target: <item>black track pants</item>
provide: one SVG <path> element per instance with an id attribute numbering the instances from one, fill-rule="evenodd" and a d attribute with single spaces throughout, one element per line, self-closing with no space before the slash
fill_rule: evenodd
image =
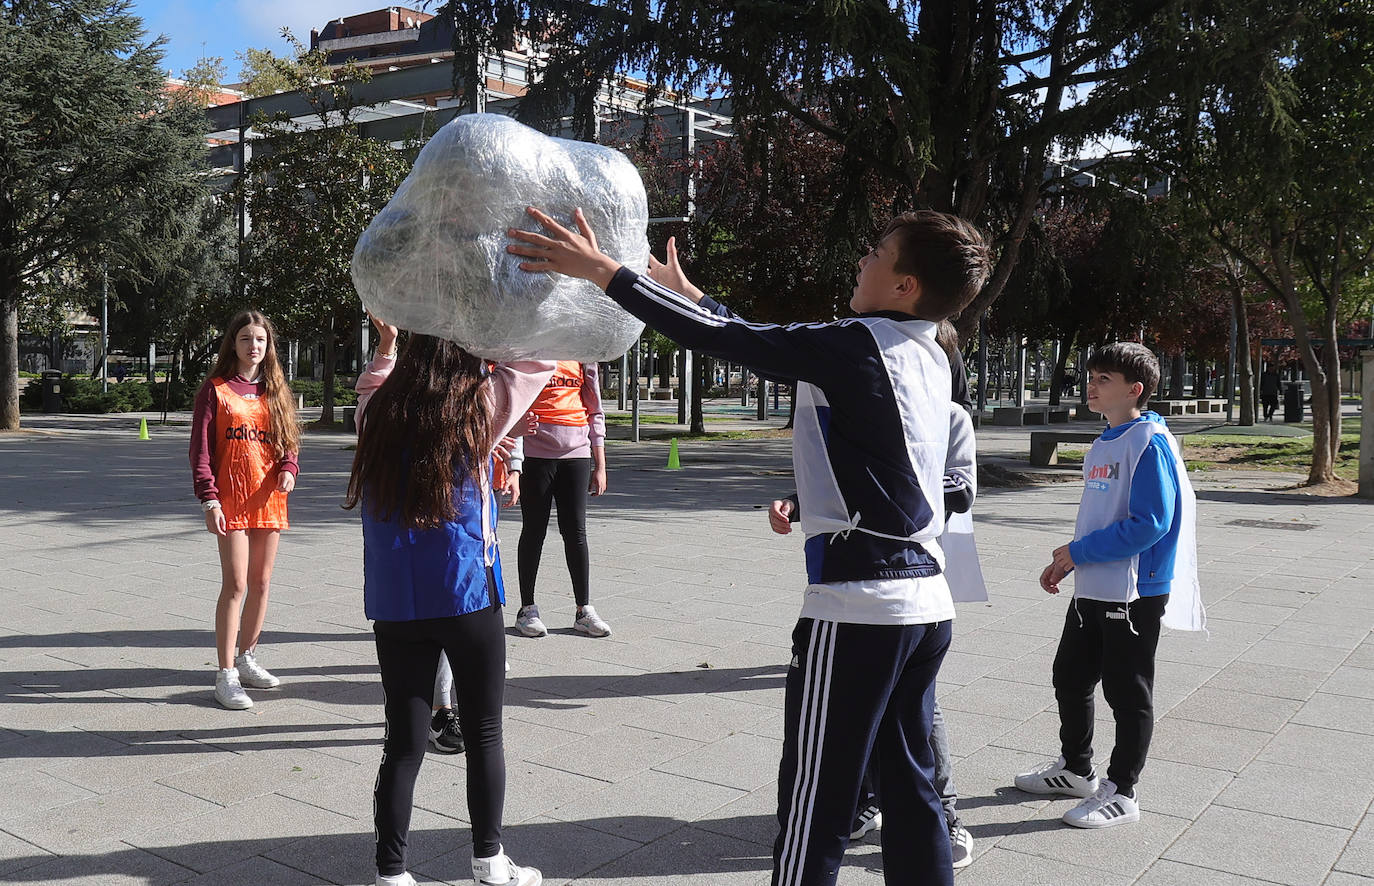
<path id="1" fill-rule="evenodd" d="M 1106 775 L 1123 795 L 1134 787 L 1145 764 L 1154 724 L 1152 695 L 1160 622 L 1169 596 L 1140 597 L 1128 605 L 1075 598 L 1069 607 L 1053 669 L 1053 682 L 1060 715 L 1062 752 L 1069 770 L 1085 775 L 1092 766 L 1094 726 L 1094 691 L 1099 680 L 1116 722 L 1116 739 Z"/>

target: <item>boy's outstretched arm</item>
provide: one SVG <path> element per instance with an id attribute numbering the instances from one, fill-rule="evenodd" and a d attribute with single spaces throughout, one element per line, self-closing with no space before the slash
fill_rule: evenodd
<path id="1" fill-rule="evenodd" d="M 746 364 L 767 376 L 824 384 L 853 374 L 856 362 L 873 357 L 872 336 L 866 329 L 809 324 L 776 325 L 748 323 L 735 317 L 717 314 L 689 298 L 655 282 L 651 277 L 631 272 L 597 249 L 595 236 L 579 209 L 575 215 L 576 232 L 564 227 L 539 210 L 530 207 L 529 216 L 550 232 L 551 236 L 511 229 L 507 235 L 518 243 L 507 245 L 507 252 L 527 258 L 519 267 L 529 272 L 553 272 L 588 280 L 602 287 L 620 305 L 685 348 Z"/>

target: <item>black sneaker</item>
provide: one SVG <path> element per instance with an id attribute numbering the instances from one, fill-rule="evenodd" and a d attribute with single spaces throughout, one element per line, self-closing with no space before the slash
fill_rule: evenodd
<path id="1" fill-rule="evenodd" d="M 438 752 L 446 754 L 462 753 L 465 749 L 465 743 L 457 720 L 451 708 L 436 711 L 432 720 L 429 734 L 431 746 Z"/>

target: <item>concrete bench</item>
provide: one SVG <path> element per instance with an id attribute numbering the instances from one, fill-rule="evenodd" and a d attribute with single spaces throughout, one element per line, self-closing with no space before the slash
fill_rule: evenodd
<path id="1" fill-rule="evenodd" d="M 1096 412 L 1087 403 L 1080 403 L 1074 405 L 1074 411 L 1073 415 L 1076 420 L 1097 420 L 1101 418 L 1100 413 Z"/>
<path id="2" fill-rule="evenodd" d="M 1030 437 L 1030 463 L 1035 466 L 1048 466 L 1058 464 L 1057 448 L 1060 443 L 1085 443 L 1090 444 L 1099 437 L 1099 432 L 1087 431 L 1045 430 L 1047 431 L 1032 431 Z"/>
<path id="3" fill-rule="evenodd" d="M 1198 400 L 1160 400 L 1151 402 L 1149 406 L 1163 416 L 1197 414 L 1198 410 Z"/>
<path id="4" fill-rule="evenodd" d="M 1070 407 L 1064 406 L 1057 406 L 1055 407 L 1048 407 L 1048 422 L 1052 424 L 1059 423 L 1067 423 L 1070 419 L 1071 415 L 1071 411 Z"/>
<path id="5" fill-rule="evenodd" d="M 998 407 L 993 409 L 993 424 L 999 426 L 1018 426 L 1030 424 L 1047 424 L 1049 420 L 1049 408 L 1044 406 L 1023 406 L 1021 407 Z"/>
<path id="6" fill-rule="evenodd" d="M 1222 399 L 1210 398 L 1201 398 L 1196 401 L 1198 414 L 1209 414 L 1224 413 L 1226 401 Z"/>
<path id="7" fill-rule="evenodd" d="M 1032 431 L 1030 435 L 1030 464 L 1034 466 L 1049 466 L 1058 464 L 1057 448 L 1060 443 L 1078 443 L 1091 444 L 1100 436 L 1100 432 L 1088 431 L 1046 430 L 1042 431 Z M 1181 451 L 1186 441 L 1186 435 L 1175 434 Z"/>

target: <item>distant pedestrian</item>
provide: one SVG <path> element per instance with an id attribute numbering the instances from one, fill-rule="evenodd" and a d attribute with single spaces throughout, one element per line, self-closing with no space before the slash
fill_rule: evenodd
<path id="1" fill-rule="evenodd" d="M 295 487 L 300 434 L 294 399 L 277 360 L 275 331 L 268 318 L 256 311 L 244 311 L 230 320 L 216 362 L 195 400 L 189 453 L 196 494 L 203 508 L 206 528 L 218 537 L 222 581 L 215 618 L 218 665 L 214 696 L 221 706 L 235 711 L 250 708 L 253 703 L 242 687 L 273 688 L 281 682 L 255 660 L 264 621 L 280 532 L 288 528 L 287 497 Z"/>
<path id="2" fill-rule="evenodd" d="M 1279 403 L 1280 381 L 1278 373 L 1270 365 L 1261 372 L 1259 385 L 1260 395 L 1265 421 L 1271 421 L 1273 416 L 1277 411 Z"/>

